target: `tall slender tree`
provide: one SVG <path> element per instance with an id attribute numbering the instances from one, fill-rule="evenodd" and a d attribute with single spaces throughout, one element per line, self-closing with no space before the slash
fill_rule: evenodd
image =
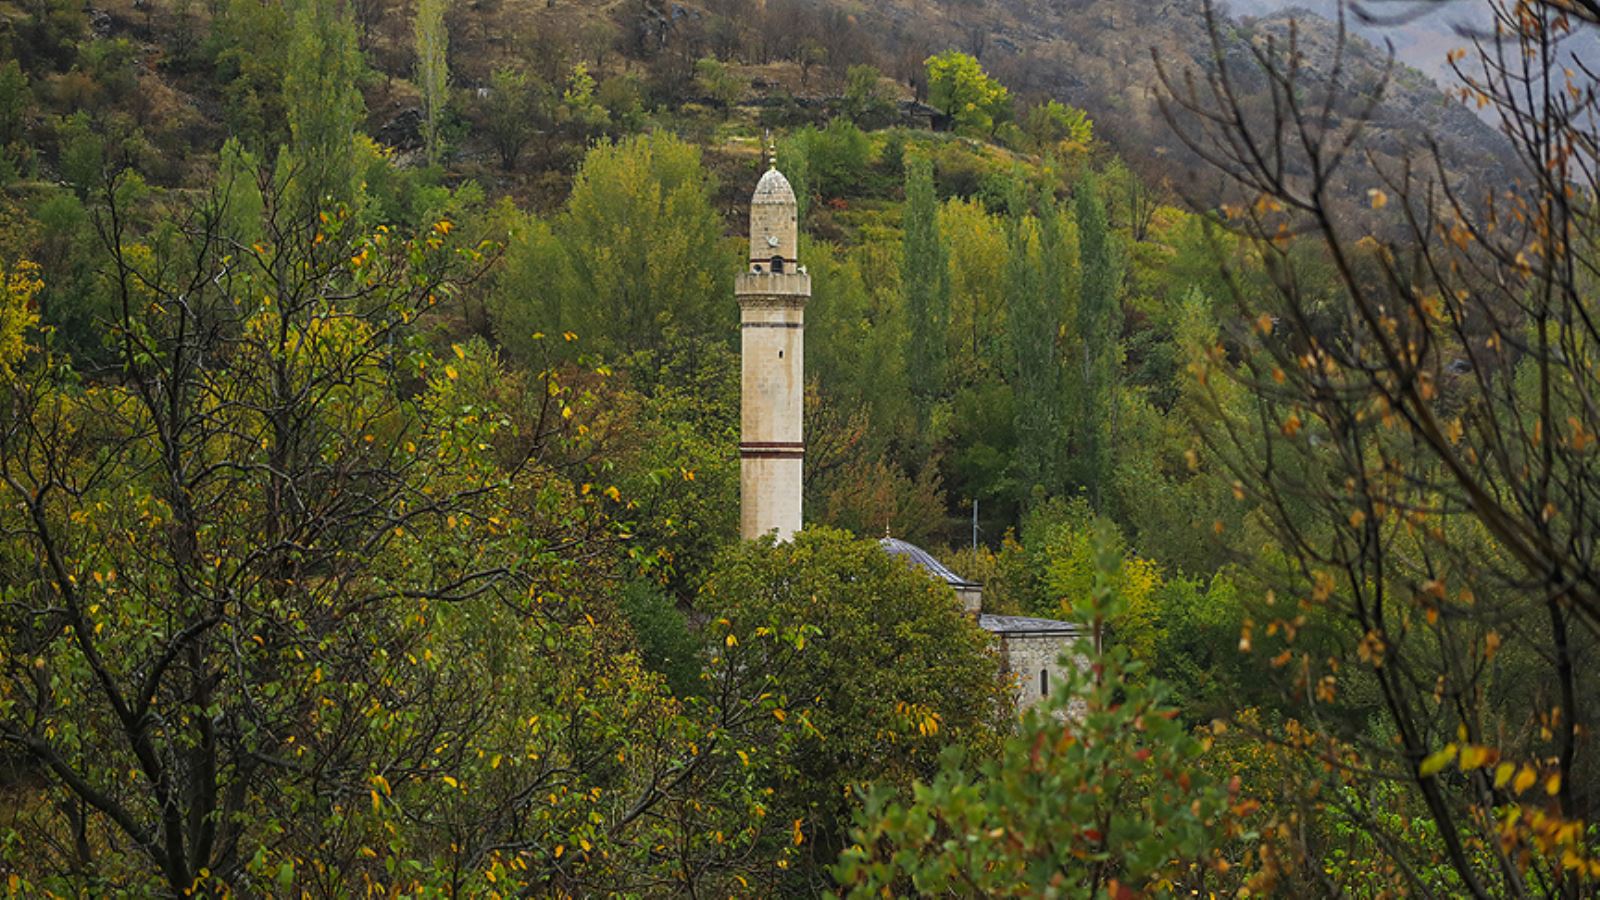
<path id="1" fill-rule="evenodd" d="M 353 204 L 358 196 L 355 143 L 365 104 L 357 85 L 362 69 L 355 28 L 336 0 L 299 0 L 293 7 L 289 59 L 283 82 L 284 104 L 291 142 L 280 157 L 280 176 L 296 188 L 292 193 L 311 209 L 325 209 L 342 203 Z"/>
<path id="2" fill-rule="evenodd" d="M 1018 443 L 1016 457 L 1017 475 L 1025 497 L 1035 486 L 1055 488 L 1055 471 L 1058 465 L 1059 403 L 1059 366 L 1055 341 L 1059 328 L 1059 313 L 1051 307 L 1044 284 L 1040 221 L 1030 215 L 1014 213 L 1010 220 L 1005 284 L 1008 321 L 1012 324 L 1010 339 L 1010 378 L 1015 395 L 1015 427 Z"/>
<path id="3" fill-rule="evenodd" d="M 1080 259 L 1077 319 L 1080 381 L 1073 425 L 1073 440 L 1077 475 L 1097 510 L 1102 511 L 1111 470 L 1110 449 L 1119 351 L 1116 342 L 1116 323 L 1118 307 L 1116 262 L 1104 206 L 1095 178 L 1086 175 L 1077 188 L 1075 201 Z"/>
<path id="4" fill-rule="evenodd" d="M 916 403 L 920 426 L 925 428 L 930 420 L 932 407 L 943 389 L 947 357 L 945 342 L 949 312 L 949 277 L 948 254 L 938 226 L 938 207 L 931 160 L 923 155 L 912 158 L 907 167 L 902 269 L 902 282 L 910 324 L 908 359 L 911 389 Z"/>
<path id="5" fill-rule="evenodd" d="M 437 163 L 439 155 L 439 126 L 448 98 L 448 32 L 444 16 L 448 0 L 419 0 L 414 26 L 417 61 L 417 82 L 422 95 L 424 114 L 424 133 L 427 156 L 430 164 Z"/>

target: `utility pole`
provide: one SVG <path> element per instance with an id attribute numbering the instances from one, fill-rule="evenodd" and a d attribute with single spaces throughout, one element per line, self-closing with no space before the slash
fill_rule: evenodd
<path id="1" fill-rule="evenodd" d="M 979 501 L 974 497 L 972 504 L 972 548 L 975 559 L 978 548 L 979 520 Z"/>

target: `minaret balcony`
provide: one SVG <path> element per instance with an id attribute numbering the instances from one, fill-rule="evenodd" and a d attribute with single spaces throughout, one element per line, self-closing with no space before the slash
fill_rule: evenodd
<path id="1" fill-rule="evenodd" d="M 740 296 L 795 297 L 802 300 L 811 294 L 811 279 L 809 273 L 797 272 L 774 273 L 770 272 L 746 272 L 736 276 L 735 293 Z"/>

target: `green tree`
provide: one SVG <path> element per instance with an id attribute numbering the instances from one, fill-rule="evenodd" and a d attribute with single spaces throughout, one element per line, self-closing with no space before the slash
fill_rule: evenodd
<path id="1" fill-rule="evenodd" d="M 330 214 L 313 242 L 269 194 L 255 244 L 240 252 L 210 202 L 183 218 L 184 228 L 142 227 L 126 208 L 100 208 L 113 291 L 114 379 L 99 382 L 45 346 L 0 382 L 0 583 L 0 744 L 30 778 L 8 787 L 8 815 L 0 827 L 0 860 L 20 895 L 334 894 L 373 883 L 414 895 L 483 895 L 495 890 L 587 894 L 760 890 L 741 869 L 774 872 L 796 855 L 785 824 L 772 826 L 751 779 L 786 757 L 786 731 L 765 726 L 756 745 L 740 723 L 774 721 L 764 699 L 678 702 L 643 667 L 607 588 L 622 573 L 623 540 L 608 512 L 626 508 L 614 491 L 584 491 L 564 477 L 561 449 L 577 439 L 581 391 L 554 375 L 506 372 L 486 344 L 430 346 L 412 324 L 481 273 L 489 258 L 457 243 L 448 220 L 409 236 L 356 230 L 353 216 Z M 130 197 L 113 182 L 106 203 Z"/>
<path id="2" fill-rule="evenodd" d="M 1060 312 L 1046 287 L 1046 274 L 1039 221 L 1030 215 L 1012 218 L 1004 277 L 1011 355 L 1009 376 L 1016 396 L 1014 411 L 1017 446 L 1014 460 L 1024 497 L 1037 485 L 1052 494 L 1059 489 L 1058 474 L 1063 448 L 1059 440 L 1061 429 L 1061 368 L 1058 347 Z"/>
<path id="3" fill-rule="evenodd" d="M 445 20 L 447 0 L 419 0 L 414 25 L 417 82 L 422 96 L 424 115 L 424 135 L 427 156 L 430 164 L 437 163 L 439 158 L 440 125 L 448 102 L 449 82 L 448 55 L 448 31 Z"/>
<path id="4" fill-rule="evenodd" d="M 548 119 L 547 89 L 526 73 L 516 69 L 501 67 L 492 72 L 489 93 L 479 104 L 479 114 L 484 130 L 500 159 L 502 167 L 509 171 L 514 169 L 524 149 L 535 133 L 541 121 Z"/>
<path id="5" fill-rule="evenodd" d="M 860 193 L 865 186 L 872 155 L 872 141 L 868 135 L 846 118 L 836 116 L 822 129 L 808 126 L 794 134 L 785 144 L 780 153 L 780 166 L 795 185 L 795 177 L 802 177 L 807 189 L 824 198 L 846 198 Z"/>
<path id="6" fill-rule="evenodd" d="M 0 148 L 7 148 L 23 138 L 27 114 L 32 104 L 32 99 L 29 80 L 17 60 L 11 59 L 0 66 Z"/>
<path id="7" fill-rule="evenodd" d="M 732 107 L 738 100 L 744 86 L 727 64 L 713 57 L 703 57 L 695 64 L 695 85 L 703 96 L 711 101 L 725 118 Z"/>
<path id="8" fill-rule="evenodd" d="M 907 166 L 901 271 L 906 313 L 909 321 L 910 339 L 907 355 L 910 384 L 922 427 L 926 428 L 931 418 L 932 408 L 944 391 L 947 360 L 946 341 L 949 313 L 949 274 L 948 251 L 939 229 L 938 206 L 931 159 L 918 155 Z"/>
<path id="9" fill-rule="evenodd" d="M 1023 117 L 1023 130 L 1036 149 L 1043 151 L 1058 151 L 1066 144 L 1077 150 L 1086 149 L 1093 139 L 1093 124 L 1085 111 L 1052 100 L 1029 108 Z"/>
<path id="10" fill-rule="evenodd" d="M 512 239 L 491 306 L 497 331 L 510 352 L 525 359 L 538 358 L 531 335 L 549 334 L 559 355 L 590 349 L 619 354 L 664 346 L 666 332 L 675 329 L 685 337 L 724 336 L 735 317 L 726 278 L 739 267 L 710 201 L 710 186 L 697 149 L 665 133 L 596 144 L 585 157 L 564 210 L 550 221 L 533 219 Z M 566 331 L 578 335 L 582 341 L 554 341 Z"/>
<path id="11" fill-rule="evenodd" d="M 892 119 L 894 108 L 893 102 L 884 89 L 882 72 L 874 66 L 863 64 L 849 66 L 846 75 L 846 84 L 839 107 L 841 113 L 858 126 L 864 128 L 881 127 Z"/>
<path id="12" fill-rule="evenodd" d="M 992 135 L 998 126 L 1011 117 L 1011 98 L 1006 87 L 986 74 L 977 59 L 960 51 L 951 50 L 931 57 L 926 61 L 929 104 L 950 118 L 958 131 L 985 136 Z"/>
<path id="13" fill-rule="evenodd" d="M 1115 552 L 1099 552 L 1092 589 L 1075 617 L 1086 635 L 1074 647 L 1064 686 L 1043 706 L 1029 711 L 1018 734 L 1006 742 L 1002 755 L 973 774 L 958 750 L 948 753 L 936 777 L 918 785 L 910 798 L 881 788 L 870 793 L 834 874 L 850 896 L 869 897 L 885 892 L 1100 898 L 1201 891 L 1217 883 L 1243 851 L 1228 844 L 1243 833 L 1239 789 L 1209 775 L 1201 765 L 1208 745 L 1185 729 L 1164 685 L 1144 676 L 1144 666 L 1120 646 L 1104 647 L 1103 624 L 1122 613 L 1124 604 L 1114 583 Z"/>
<path id="14" fill-rule="evenodd" d="M 596 82 L 585 63 L 579 63 L 571 72 L 556 109 L 556 121 L 574 139 L 581 143 L 603 130 L 610 122 L 609 112 L 596 96 Z"/>
<path id="15" fill-rule="evenodd" d="M 359 86 L 363 65 L 357 45 L 355 29 L 342 5 L 331 0 L 296 0 L 292 6 L 287 65 L 283 74 L 282 94 L 290 141 L 280 158 L 278 177 L 295 187 L 293 193 L 305 210 L 330 210 L 340 204 L 355 205 L 359 191 L 356 157 L 356 140 L 365 109 Z"/>
<path id="16" fill-rule="evenodd" d="M 951 198 L 939 210 L 940 232 L 948 246 L 951 290 L 950 332 L 946 341 L 950 351 L 950 378 L 958 384 L 973 384 L 1005 371 L 1006 338 L 1008 331 L 1006 272 L 1009 259 L 1006 225 L 977 200 Z"/>
<path id="17" fill-rule="evenodd" d="M 231 135 L 236 137 L 252 152 L 267 158 L 292 139 L 285 111 L 285 75 L 288 68 L 295 4 L 263 4 L 248 0 L 223 0 L 213 22 L 205 45 L 213 68 L 213 80 L 223 99 L 223 116 Z"/>
<path id="18" fill-rule="evenodd" d="M 1118 342 L 1121 314 L 1117 260 L 1097 182 L 1088 175 L 1077 187 L 1075 198 L 1079 251 L 1079 280 L 1076 345 L 1078 401 L 1072 424 L 1078 482 L 1086 489 L 1097 510 L 1103 510 L 1112 474 L 1111 449 L 1120 350 Z"/>
<path id="19" fill-rule="evenodd" d="M 824 867 L 840 849 L 850 814 L 849 789 L 869 782 L 903 787 L 936 771 L 940 752 L 952 743 L 967 746 L 975 759 L 992 752 L 1011 712 L 1011 698 L 988 650 L 989 638 L 962 611 L 951 590 L 928 575 L 884 553 L 875 541 L 824 528 L 809 528 L 789 543 L 745 542 L 730 548 L 701 592 L 696 605 L 714 621 L 707 633 L 717 653 L 749 682 L 747 690 L 773 694 L 784 717 L 800 722 L 802 736 L 779 771 L 775 798 L 778 814 L 794 820 Z M 772 641 L 770 634 L 800 628 L 799 645 Z"/>

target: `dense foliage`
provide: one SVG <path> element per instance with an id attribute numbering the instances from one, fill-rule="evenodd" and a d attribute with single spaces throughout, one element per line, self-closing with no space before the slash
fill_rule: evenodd
<path id="1" fill-rule="evenodd" d="M 382 0 L 116 4 L 0 3 L 0 649 L 0 881 L 13 896 L 736 895 L 939 893 L 1120 897 L 1172 892 L 1352 896 L 1587 896 L 1597 885 L 1595 474 L 1594 77 L 1564 47 L 1600 28 L 1590 3 L 1494 3 L 1501 32 L 1459 57 L 1464 98 L 1508 122 L 1503 182 L 1462 186 L 1449 155 L 1365 130 L 1382 116 L 1382 74 L 1348 61 L 1344 42 L 1241 45 L 1218 17 L 1204 78 L 1168 62 L 1159 100 L 1178 138 L 1221 179 L 1198 197 L 1102 142 L 1124 123 L 1092 120 L 1010 66 L 999 79 L 984 35 L 889 54 L 850 11 L 812 0 L 455 5 L 427 0 L 404 14 Z M 807 306 L 805 530 L 788 543 L 738 541 L 740 366 L 731 276 L 741 269 L 749 192 L 772 149 L 799 195 Z M 1083 635 L 1048 703 L 1016 717 L 1003 649 L 940 584 L 879 550 L 882 533 L 924 544 L 985 589 L 984 612 L 1076 621 Z"/>

